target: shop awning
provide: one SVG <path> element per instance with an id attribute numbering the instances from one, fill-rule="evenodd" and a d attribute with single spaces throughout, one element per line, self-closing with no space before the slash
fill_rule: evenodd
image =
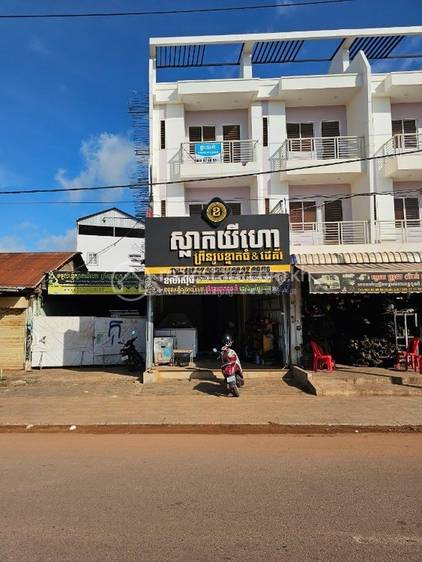
<path id="1" fill-rule="evenodd" d="M 358 264 L 299 264 L 295 267 L 303 272 L 309 274 L 309 287 L 310 293 L 387 293 L 403 293 L 422 292 L 422 263 L 360 263 Z"/>
<path id="2" fill-rule="evenodd" d="M 338 252 L 316 253 L 303 253 L 297 252 L 292 257 L 293 263 L 298 267 L 303 265 L 344 264 L 415 264 L 422 263 L 422 252 L 416 251 L 372 251 L 368 252 Z"/>

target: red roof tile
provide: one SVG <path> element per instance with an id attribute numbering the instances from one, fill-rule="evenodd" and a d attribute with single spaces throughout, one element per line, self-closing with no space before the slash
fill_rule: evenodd
<path id="1" fill-rule="evenodd" d="M 43 279 L 45 273 L 49 271 L 59 269 L 77 254 L 76 252 L 32 252 L 6 253 L 0 253 L 0 287 L 6 287 L 15 288 L 20 287 L 29 288 L 33 288 L 39 285 Z"/>

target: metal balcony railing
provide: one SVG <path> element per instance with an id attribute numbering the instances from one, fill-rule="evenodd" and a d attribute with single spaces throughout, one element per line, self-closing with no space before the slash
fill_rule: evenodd
<path id="1" fill-rule="evenodd" d="M 407 134 L 399 134 L 395 135 L 384 144 L 383 149 L 384 155 L 392 155 L 403 154 L 417 150 L 422 150 L 422 134 L 416 133 L 411 133 Z"/>
<path id="2" fill-rule="evenodd" d="M 340 159 L 350 159 L 359 158 L 364 156 L 364 138 L 353 136 L 340 136 L 336 137 L 288 138 L 283 144 L 281 148 L 281 160 L 321 160 L 328 159 L 333 160 Z"/>
<path id="3" fill-rule="evenodd" d="M 253 140 L 235 140 L 231 141 L 218 141 L 194 142 L 182 143 L 181 148 L 181 159 L 182 163 L 196 163 L 200 164 L 221 163 L 240 163 L 244 164 L 256 161 L 256 149 L 257 141 Z"/>
<path id="4" fill-rule="evenodd" d="M 334 245 L 353 244 L 369 244 L 370 236 L 368 221 L 342 221 L 340 222 L 316 222 L 290 223 L 290 240 L 292 245 L 319 245 L 330 244 Z"/>
<path id="5" fill-rule="evenodd" d="M 408 219 L 404 220 L 387 221 L 379 220 L 374 222 L 374 230 L 373 235 L 374 243 L 393 242 L 409 243 L 418 242 L 422 242 L 422 219 Z"/>

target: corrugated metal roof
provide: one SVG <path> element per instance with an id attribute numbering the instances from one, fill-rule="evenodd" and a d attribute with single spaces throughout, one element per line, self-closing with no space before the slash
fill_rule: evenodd
<path id="1" fill-rule="evenodd" d="M 411 269 L 412 272 L 422 272 L 422 263 L 414 263 L 410 266 L 404 263 L 373 263 L 360 264 L 328 264 L 312 265 L 304 264 L 295 266 L 303 272 L 314 274 L 334 273 L 360 273 L 403 272 L 407 272 Z"/>
<path id="2" fill-rule="evenodd" d="M 292 262 L 296 265 L 351 264 L 375 264 L 382 263 L 386 264 L 399 263 L 404 263 L 411 264 L 422 263 L 422 252 L 414 251 L 415 252 L 408 251 L 404 252 L 394 251 L 362 252 L 338 253 L 305 253 L 303 254 L 297 253 L 292 256 Z"/>
<path id="3" fill-rule="evenodd" d="M 0 288 L 35 288 L 41 283 L 46 272 L 60 268 L 78 254 L 77 252 L 20 252 L 18 253 L 0 253 Z"/>

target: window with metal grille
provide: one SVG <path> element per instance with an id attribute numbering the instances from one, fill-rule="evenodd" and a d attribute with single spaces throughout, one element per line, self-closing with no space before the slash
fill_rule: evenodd
<path id="1" fill-rule="evenodd" d="M 289 205 L 290 221 L 292 231 L 299 231 L 308 230 L 312 229 L 312 223 L 316 222 L 316 201 L 292 201 Z"/>
<path id="2" fill-rule="evenodd" d="M 215 141 L 215 126 L 194 126 L 189 128 L 189 142 L 200 142 Z"/>
<path id="3" fill-rule="evenodd" d="M 417 145 L 417 125 L 415 119 L 406 119 L 402 120 L 392 120 L 392 131 L 394 139 L 394 148 L 415 148 Z"/>
<path id="4" fill-rule="evenodd" d="M 195 143 L 206 142 L 211 142 L 216 140 L 215 131 L 215 126 L 191 126 L 188 131 L 189 133 L 189 153 L 194 156 L 195 152 Z"/>
<path id="5" fill-rule="evenodd" d="M 289 150 L 299 152 L 312 150 L 312 141 L 306 139 L 312 139 L 314 136 L 314 123 L 287 123 L 287 136 L 289 140 Z"/>
<path id="6" fill-rule="evenodd" d="M 207 205 L 208 204 L 189 204 L 189 212 L 190 216 L 199 215 L 200 215 L 202 211 Z M 239 216 L 241 213 L 241 205 L 240 203 L 232 202 L 226 202 L 227 206 L 231 209 L 232 215 Z"/>
<path id="7" fill-rule="evenodd" d="M 166 147 L 166 133 L 165 120 L 161 120 L 160 123 L 160 147 L 161 149 L 165 149 Z"/>
<path id="8" fill-rule="evenodd" d="M 96 253 L 87 253 L 87 265 L 98 265 L 98 254 Z"/>
<path id="9" fill-rule="evenodd" d="M 166 200 L 161 200 L 161 216 L 164 217 L 166 216 Z"/>
<path id="10" fill-rule="evenodd" d="M 263 117 L 263 146 L 266 147 L 268 146 L 268 119 L 267 117 Z"/>
<path id="11" fill-rule="evenodd" d="M 324 218 L 325 222 L 339 222 L 343 221 L 343 217 L 342 200 L 334 200 L 332 201 L 326 201 L 324 204 Z"/>
<path id="12" fill-rule="evenodd" d="M 414 197 L 394 197 L 395 218 L 397 222 L 396 226 L 398 227 L 402 225 L 403 223 L 407 226 L 420 226 L 420 213 L 419 202 L 418 198 Z"/>

